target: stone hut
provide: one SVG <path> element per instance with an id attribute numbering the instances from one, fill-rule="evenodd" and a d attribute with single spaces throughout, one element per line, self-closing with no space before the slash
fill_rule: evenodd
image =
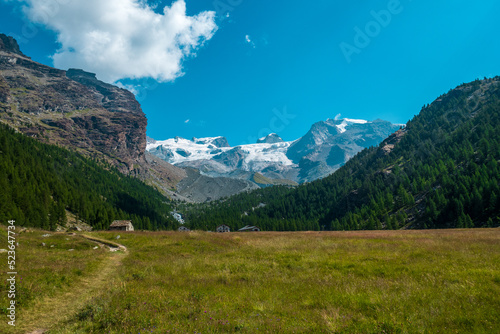
<path id="1" fill-rule="evenodd" d="M 132 224 L 132 221 L 122 220 L 116 220 L 110 225 L 109 230 L 110 231 L 134 231 L 134 228 Z"/>

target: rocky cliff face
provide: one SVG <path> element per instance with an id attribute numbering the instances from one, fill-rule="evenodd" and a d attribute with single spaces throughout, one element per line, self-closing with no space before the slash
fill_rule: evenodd
<path id="1" fill-rule="evenodd" d="M 20 55 L 26 57 L 20 50 L 19 46 L 17 42 L 14 38 L 11 37 L 3 34 L 0 34 L 0 50 L 5 50 L 3 51 L 8 52 Z"/>
<path id="2" fill-rule="evenodd" d="M 145 163 L 146 133 L 147 120 L 133 94 L 126 90 L 98 81 L 94 74 L 78 70 L 63 71 L 40 64 L 23 55 L 16 41 L 10 37 L 0 34 L 0 120 L 21 132 L 45 142 L 74 149 L 89 156 L 94 156 L 112 163 L 124 172 L 140 171 L 140 166 Z"/>

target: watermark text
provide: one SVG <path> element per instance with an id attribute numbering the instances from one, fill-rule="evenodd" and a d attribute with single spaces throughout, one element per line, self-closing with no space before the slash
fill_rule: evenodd
<path id="1" fill-rule="evenodd" d="M 369 46 L 374 39 L 380 35 L 384 28 L 387 28 L 392 22 L 394 17 L 402 13 L 404 9 L 404 7 L 400 0 L 389 0 L 386 8 L 378 11 L 372 10 L 370 13 L 372 19 L 364 25 L 364 27 L 355 26 L 354 29 L 355 34 L 352 43 L 343 42 L 339 44 L 339 46 L 346 60 L 349 64 L 353 61 L 353 57 L 356 53 L 358 55 Z M 413 0 L 406 0 L 411 2 Z"/>
<path id="2" fill-rule="evenodd" d="M 9 318 L 8 324 L 15 327 L 16 315 L 16 277 L 17 273 L 16 268 L 16 245 L 15 220 L 8 220 L 8 258 L 7 263 L 8 267 L 7 278 L 8 285 L 7 294 L 8 292 L 9 305 L 7 308 L 8 313 L 7 314 L 8 320 Z"/>

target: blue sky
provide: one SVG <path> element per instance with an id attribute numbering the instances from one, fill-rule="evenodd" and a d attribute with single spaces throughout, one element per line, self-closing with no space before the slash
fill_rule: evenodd
<path id="1" fill-rule="evenodd" d="M 102 78 L 118 82 L 134 89 L 148 119 L 148 135 L 159 140 L 179 136 L 186 138 L 224 135 L 234 145 L 252 142 L 268 132 L 276 132 L 286 140 L 293 140 L 305 134 L 313 123 L 337 116 L 372 120 L 379 118 L 396 123 L 405 123 L 420 111 L 421 107 L 457 85 L 479 78 L 500 75 L 500 21 L 496 18 L 500 12 L 500 2 L 492 0 L 474 2 L 459 0 L 430 1 L 425 0 L 343 1 L 319 0 L 311 2 L 296 1 L 230 0 L 185 0 L 186 15 L 174 17 L 191 18 L 191 30 L 171 25 L 179 20 L 164 19 L 164 24 L 152 28 L 147 26 L 149 14 L 142 12 L 141 19 L 109 21 L 100 29 L 110 29 L 115 36 L 133 36 L 134 41 L 127 55 L 112 51 L 106 60 L 96 51 L 96 61 L 85 63 L 78 53 L 87 51 L 82 31 L 89 29 L 86 24 L 103 16 L 114 3 L 118 6 L 126 1 L 109 1 L 107 6 L 91 6 L 90 2 L 51 0 L 56 6 L 45 10 L 49 18 L 40 17 L 39 0 L 0 0 L 0 32 L 18 36 L 22 51 L 41 63 L 63 67 L 81 67 L 86 64 Z M 168 48 L 173 45 L 158 38 L 169 34 L 149 35 L 148 30 L 157 33 L 158 29 L 179 29 L 179 36 L 192 36 L 172 54 L 156 53 L 158 46 Z M 174 1 L 149 2 L 157 16 L 165 19 L 164 7 L 173 5 Z M 88 11 L 63 6 L 72 6 L 76 3 L 89 3 Z M 124 11 L 124 16 L 136 14 L 137 10 Z M 81 13 L 78 19 L 71 17 L 72 13 Z M 114 21 L 126 26 L 112 27 Z M 126 0 L 140 6 L 136 0 Z"/>

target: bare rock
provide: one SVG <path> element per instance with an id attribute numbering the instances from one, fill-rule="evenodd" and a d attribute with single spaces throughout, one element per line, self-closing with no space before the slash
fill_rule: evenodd
<path id="1" fill-rule="evenodd" d="M 20 50 L 19 46 L 16 40 L 12 37 L 2 34 L 0 34 L 0 50 L 24 56 L 24 55 Z"/>

